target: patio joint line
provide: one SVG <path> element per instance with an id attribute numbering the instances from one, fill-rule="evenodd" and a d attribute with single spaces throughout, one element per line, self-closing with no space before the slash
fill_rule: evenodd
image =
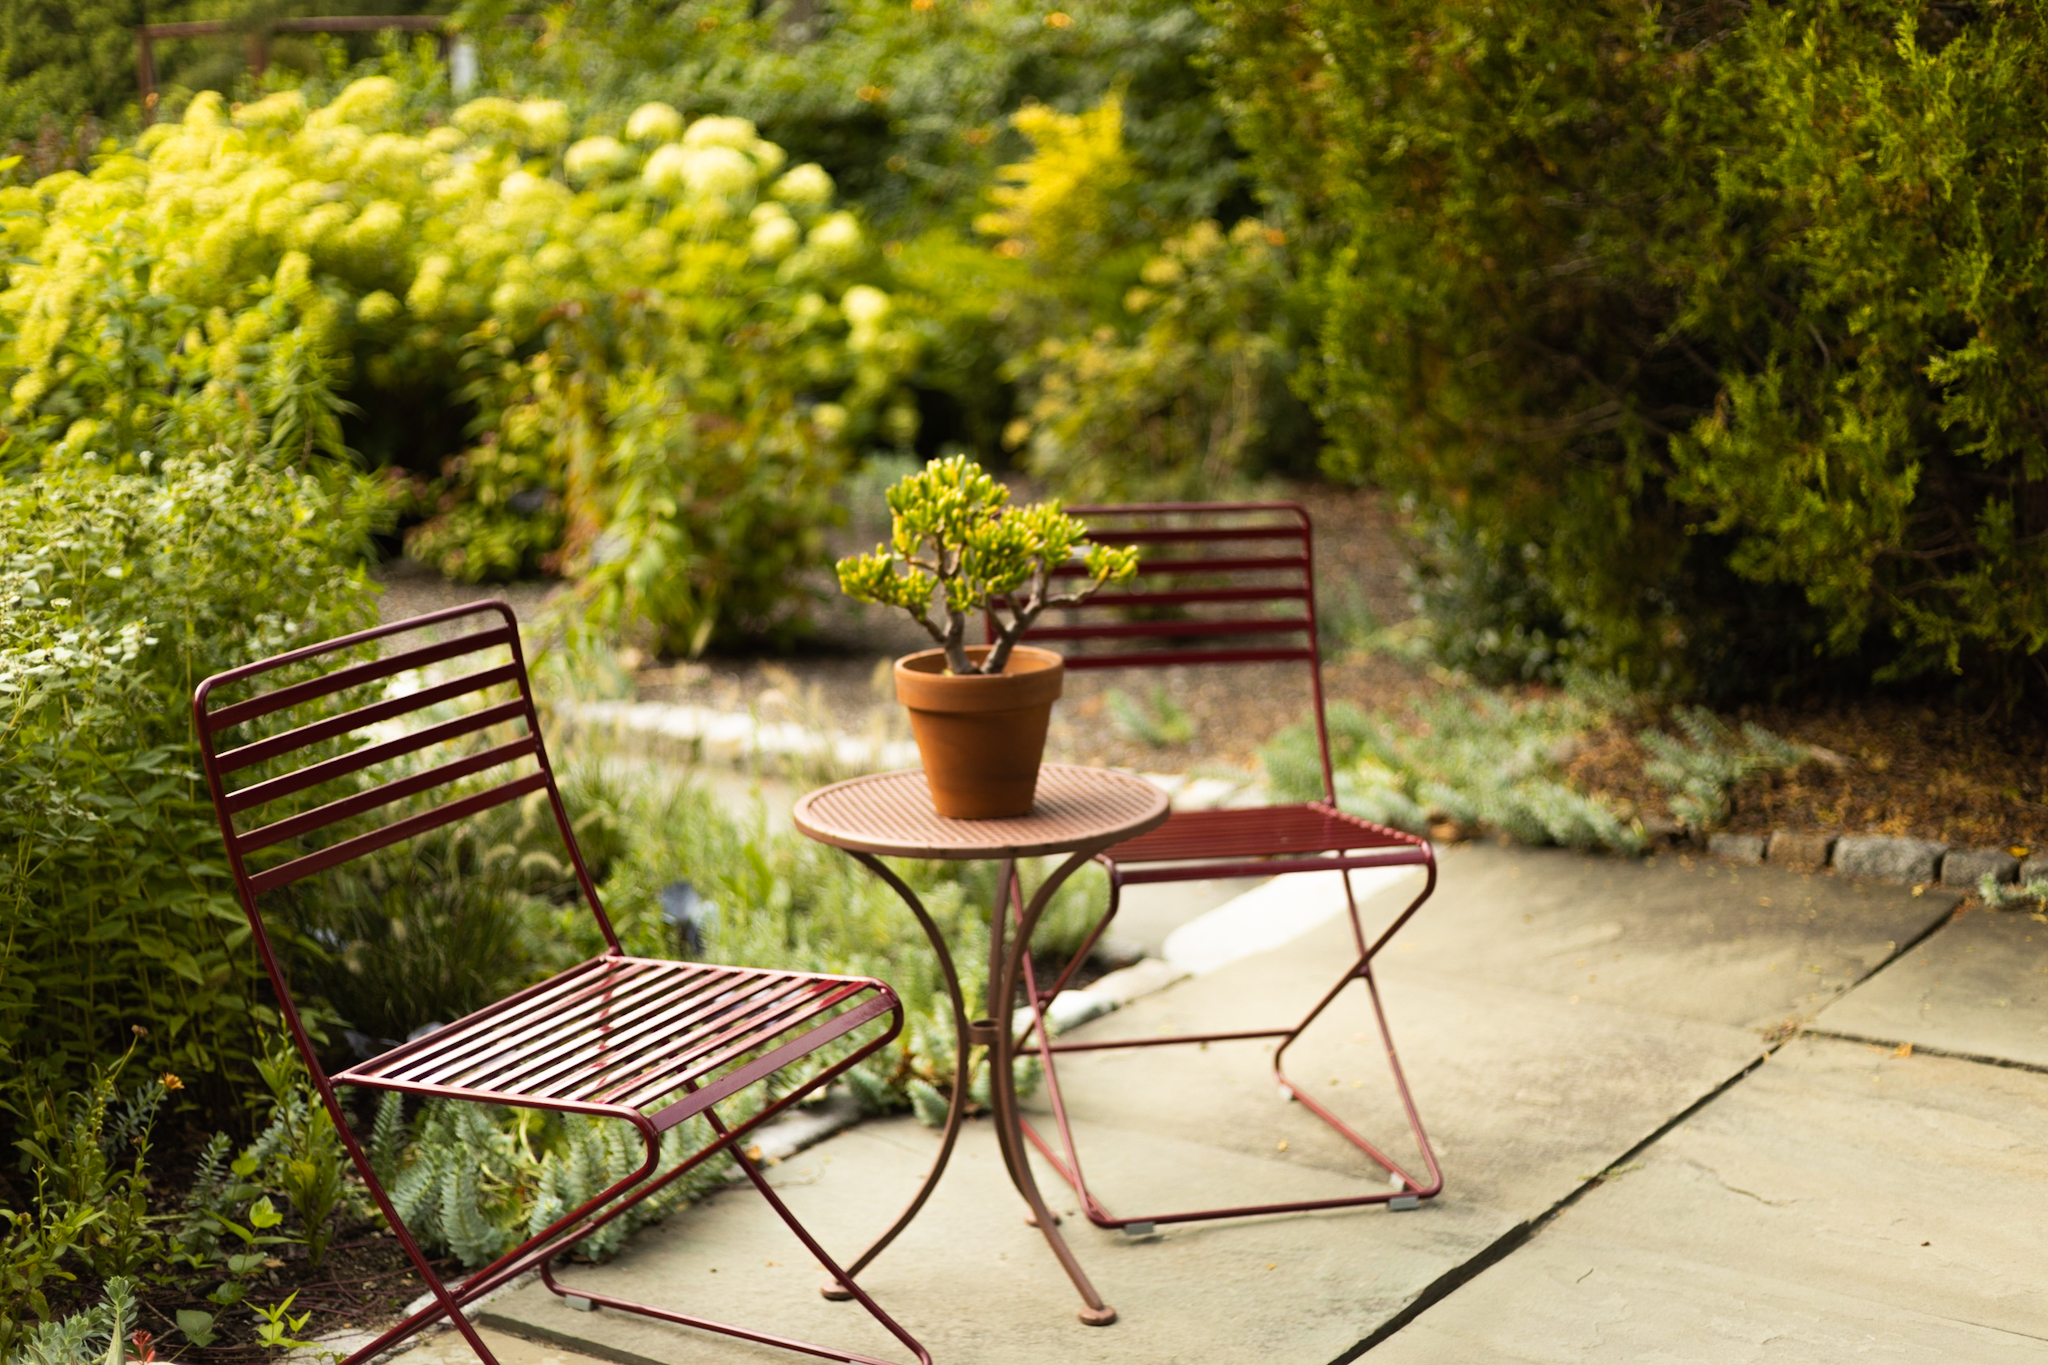
<path id="1" fill-rule="evenodd" d="M 1534 1235 L 1596 1187 L 1606 1182 L 1605 1171 L 1627 1164 L 1763 1066 L 1788 1039 L 1766 1047 L 1759 1055 L 1661 1125 L 1545 1210 L 1512 1227 L 1474 1255 L 1450 1269 L 1424 1288 L 1410 1303 L 1353 1346 L 1334 1358 L 1329 1365 L 1349 1365 L 1406 1327 L 1453 1292 L 1527 1243 Z"/>
<path id="2" fill-rule="evenodd" d="M 2048 1065 L 1983 1054 L 1947 1049 L 1906 1039 L 1884 1039 L 1843 1031 L 1809 1027 L 1800 1030 L 1800 1035 L 1893 1049 L 1910 1046 L 1913 1056 L 1923 1055 L 2048 1075 Z"/>

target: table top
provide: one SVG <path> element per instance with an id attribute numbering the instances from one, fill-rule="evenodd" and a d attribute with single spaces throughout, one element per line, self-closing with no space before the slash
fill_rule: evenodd
<path id="1" fill-rule="evenodd" d="M 798 829 L 815 840 L 843 849 L 892 856 L 949 859 L 1014 858 L 1066 853 L 1094 844 L 1105 847 L 1150 830 L 1164 821 L 1170 808 L 1167 794 L 1136 775 L 1105 769 L 1062 764 L 1042 765 L 1034 805 L 1027 816 L 967 821 L 937 815 L 922 771 L 915 769 L 864 776 L 812 791 L 796 801 L 792 816 Z"/>

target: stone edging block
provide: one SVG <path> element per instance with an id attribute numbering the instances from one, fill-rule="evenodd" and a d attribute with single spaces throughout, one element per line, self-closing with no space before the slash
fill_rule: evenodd
<path id="1" fill-rule="evenodd" d="M 1725 833 L 1714 833 L 1709 836 L 1708 850 L 1710 855 L 1725 860 L 1751 864 L 1764 862 L 1766 842 L 1764 836 L 1749 834 Z"/>
<path id="2" fill-rule="evenodd" d="M 1836 837 L 1831 835 L 1776 831 L 1770 837 L 1766 858 L 1771 864 L 1799 871 L 1816 871 L 1828 866 L 1836 845 Z"/>
<path id="3" fill-rule="evenodd" d="M 1942 862 L 1941 879 L 1943 885 L 1974 889 L 1987 874 L 1997 883 L 2006 884 L 2016 880 L 2021 860 L 2003 849 L 1978 850 L 1954 850 L 1947 853 Z"/>
<path id="4" fill-rule="evenodd" d="M 1832 861 L 1835 868 L 1845 874 L 1908 883 L 1929 883 L 1936 880 L 1948 845 L 1934 841 L 1879 835 L 1844 835 L 1837 840 Z"/>

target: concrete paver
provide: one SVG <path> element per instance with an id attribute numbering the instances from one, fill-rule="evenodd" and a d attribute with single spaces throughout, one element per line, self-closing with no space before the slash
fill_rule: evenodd
<path id="1" fill-rule="evenodd" d="M 1992 1058 L 2048 1068 L 2048 916 L 1972 909 L 1961 915 L 1853 993 L 1823 1010 L 1815 1021 L 1817 1028 L 1864 1038 L 1935 1048 L 1947 1053 Z"/>
<path id="2" fill-rule="evenodd" d="M 1588 1193 L 1522 1248 L 1482 1273 L 1367 1354 L 1376 1365 L 1492 1365 L 1496 1362 L 1697 1362 L 1714 1365 L 1846 1361 L 2048 1362 L 2048 1304 L 2038 1292 L 2039 1229 L 2048 1223 L 2048 1076 L 1828 1039 L 1799 1039 L 1648 1149 L 1634 1167 Z"/>
<path id="3" fill-rule="evenodd" d="M 1107 1330 L 1080 1326 L 1072 1293 L 1006 1185 L 987 1124 L 971 1125 L 946 1180 L 920 1220 L 863 1279 L 946 1362 L 1331 1361 L 1563 1199 L 1758 1060 L 1760 1026 L 1807 1017 L 1945 915 L 1954 899 L 1762 868 L 1731 870 L 1667 858 L 1651 864 L 1487 847 L 1447 852 L 1439 894 L 1380 961 L 1387 1010 L 1420 1107 L 1447 1170 L 1447 1193 L 1413 1213 L 1359 1210 L 1174 1227 L 1137 1241 L 1067 1219 L 1077 1252 L 1123 1320 Z M 1343 1193 L 1384 1179 L 1320 1122 L 1277 1097 L 1260 1043 L 1071 1057 L 1061 1068 L 1091 1178 L 1118 1212 Z M 615 1262 L 566 1277 L 652 1300 L 695 1299 L 706 1310 L 893 1357 L 892 1343 L 851 1306 L 817 1299 L 818 1274 L 754 1195 L 717 1197 L 638 1237 Z M 1091 1036 L 1272 1025 L 1296 1016 L 1356 953 L 1341 919 L 1283 946 L 1188 981 L 1087 1026 Z M 848 1131 L 774 1169 L 800 1217 L 838 1253 L 857 1247 L 907 1199 L 936 1139 L 905 1119 Z M 1354 987 L 1291 1055 L 1289 1072 L 1399 1157 L 1408 1158 L 1363 991 Z M 780 1358 L 625 1314 L 576 1314 L 536 1287 L 495 1301 L 489 1321 L 615 1359 L 667 1363 Z M 1415 889 L 1406 883 L 1373 898 L 1368 918 L 1392 915 Z M 1041 1162 L 1040 1179 L 1060 1209 L 1075 1207 Z"/>

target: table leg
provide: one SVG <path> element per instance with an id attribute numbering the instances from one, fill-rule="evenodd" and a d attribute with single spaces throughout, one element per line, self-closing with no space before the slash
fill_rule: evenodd
<path id="1" fill-rule="evenodd" d="M 991 959 L 998 969 L 993 975 L 989 992 L 991 1014 L 998 1015 L 991 1048 L 991 1092 L 1000 1148 L 1015 1186 L 1030 1209 L 1034 1221 L 1085 1303 L 1077 1316 L 1086 1325 L 1107 1325 L 1116 1321 L 1116 1310 L 1104 1303 L 1073 1254 L 1036 1185 L 1022 1131 L 1022 1117 L 1016 1093 L 1013 1064 L 1014 1041 L 1008 1017 L 1035 926 L 1054 893 L 1076 869 L 1101 850 L 1091 846 L 1071 854 L 1037 889 L 1017 924 L 1014 942 L 1004 946 L 1016 871 L 1013 863 L 1005 861 L 999 879 L 998 898 L 991 922 Z"/>
<path id="2" fill-rule="evenodd" d="M 945 938 L 914 891 L 876 856 L 864 852 L 850 853 L 898 894 L 920 923 L 938 959 L 949 998 L 956 1036 L 956 1072 L 939 1152 L 908 1206 L 889 1228 L 860 1255 L 846 1266 L 846 1279 L 851 1280 L 863 1270 L 902 1232 L 924 1205 L 948 1163 L 962 1125 L 971 1081 L 973 1039 L 961 984 Z M 835 1301 L 851 1300 L 853 1294 L 836 1280 L 829 1280 L 819 1289 L 822 1297 Z"/>

